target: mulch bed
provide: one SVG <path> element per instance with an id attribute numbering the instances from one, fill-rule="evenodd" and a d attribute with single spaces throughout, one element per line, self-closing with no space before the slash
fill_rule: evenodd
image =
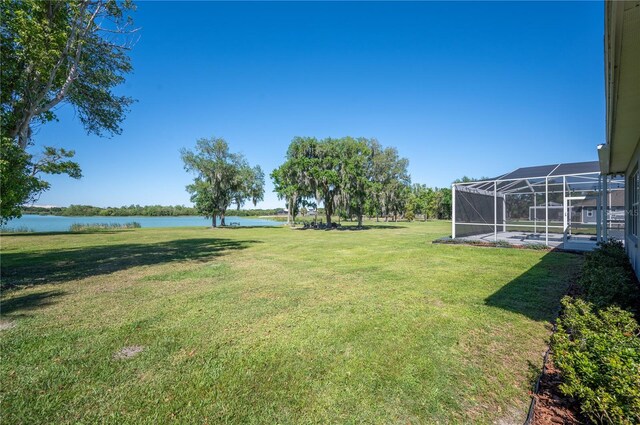
<path id="1" fill-rule="evenodd" d="M 584 416 L 580 414 L 578 403 L 573 398 L 566 396 L 560 391 L 559 386 L 562 382 L 560 371 L 555 367 L 550 354 L 545 359 L 536 394 L 533 395 L 533 410 L 529 424 L 534 425 L 565 425 L 586 424 L 590 423 Z M 581 295 L 581 288 L 577 285 L 578 273 L 573 278 L 566 295 L 574 297 Z"/>
<path id="2" fill-rule="evenodd" d="M 559 425 L 563 424 L 567 425 L 584 424 L 588 422 L 579 414 L 579 408 L 576 402 L 573 398 L 565 396 L 560 392 L 559 387 L 561 383 L 560 373 L 555 367 L 549 355 L 544 366 L 542 375 L 539 384 L 538 393 L 533 396 L 535 400 L 533 414 L 532 425 Z"/>

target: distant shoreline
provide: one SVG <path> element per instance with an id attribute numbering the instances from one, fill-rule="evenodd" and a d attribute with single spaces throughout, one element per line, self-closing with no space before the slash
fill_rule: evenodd
<path id="1" fill-rule="evenodd" d="M 68 231 L 74 225 L 97 225 L 138 223 L 143 228 L 190 227 L 211 227 L 211 220 L 201 216 L 108 216 L 101 215 L 94 216 L 73 216 L 24 214 L 22 217 L 13 219 L 1 227 L 6 232 L 19 230 L 26 232 L 61 232 Z M 255 226 L 276 227 L 282 225 L 279 221 L 272 218 L 248 217 L 230 215 L 225 217 L 227 224 L 237 223 L 241 226 Z M 216 221 L 219 226 L 219 217 Z"/>

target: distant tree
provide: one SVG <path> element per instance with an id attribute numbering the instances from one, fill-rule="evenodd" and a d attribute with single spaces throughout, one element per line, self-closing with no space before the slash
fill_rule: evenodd
<path id="1" fill-rule="evenodd" d="M 319 141 L 314 138 L 295 137 L 288 148 L 285 162 L 271 174 L 276 192 L 281 199 L 287 199 L 287 204 L 295 219 L 295 211 L 300 205 L 315 206 L 322 203 L 327 226 L 331 226 L 332 218 L 335 214 L 348 219 L 355 217 L 361 227 L 364 214 L 397 218 L 398 214 L 403 214 L 410 191 L 410 178 L 407 170 L 408 160 L 399 157 L 396 148 L 384 148 L 374 139 L 344 137 L 339 139 L 327 138 Z"/>
<path id="2" fill-rule="evenodd" d="M 339 160 L 337 161 L 339 178 L 339 203 L 345 211 L 347 216 L 355 215 L 358 223 L 358 227 L 362 227 L 363 217 L 365 213 L 366 203 L 370 188 L 369 171 L 372 159 L 370 150 L 366 139 L 354 139 L 350 137 L 346 137 L 338 141 L 337 153 Z"/>
<path id="3" fill-rule="evenodd" d="M 432 191 L 428 201 L 427 208 L 430 216 L 434 218 L 440 218 L 439 216 L 441 212 L 442 205 L 443 199 L 443 194 L 440 190 Z"/>
<path id="4" fill-rule="evenodd" d="M 193 216 L 200 214 L 195 208 L 181 205 L 172 206 L 152 205 L 146 206 L 134 205 L 118 207 L 112 207 L 102 208 L 84 205 L 72 205 L 68 207 L 48 207 L 28 206 L 24 208 L 23 212 L 27 214 L 48 215 L 73 216 L 179 216 Z M 244 209 L 236 211 L 232 214 L 240 216 L 256 216 L 275 215 L 278 209 Z"/>
<path id="5" fill-rule="evenodd" d="M 272 172 L 271 177 L 274 183 L 274 190 L 280 199 L 286 199 L 288 213 L 287 218 L 287 222 L 291 224 L 295 224 L 295 217 L 300 205 L 304 203 L 305 199 L 317 195 L 316 182 L 312 176 L 311 169 L 317 165 L 318 160 L 317 156 L 318 142 L 315 138 L 305 137 L 295 137 L 290 144 L 286 154 L 286 159 L 284 163 Z"/>
<path id="6" fill-rule="evenodd" d="M 331 226 L 332 220 L 339 197 L 341 189 L 341 182 L 339 170 L 340 162 L 344 159 L 340 157 L 339 144 L 340 143 L 338 139 L 327 138 L 322 140 L 318 145 L 316 158 L 311 158 L 311 168 L 310 172 L 312 184 L 315 187 L 318 198 L 322 200 L 327 226 Z"/>
<path id="7" fill-rule="evenodd" d="M 416 214 L 422 215 L 425 221 L 429 218 L 428 207 L 429 201 L 433 195 L 433 188 L 428 187 L 424 184 L 419 184 L 417 183 L 412 186 L 412 195 L 411 200 L 415 205 L 414 210 Z"/>
<path id="8" fill-rule="evenodd" d="M 385 217 L 386 222 L 390 216 L 395 220 L 398 214 L 402 213 L 410 193 L 410 177 L 408 171 L 408 159 L 399 157 L 397 149 L 392 147 L 373 149 L 373 160 L 371 172 L 371 177 L 373 184 L 374 191 L 372 195 L 375 197 L 381 212 Z"/>
<path id="9" fill-rule="evenodd" d="M 400 213 L 402 214 L 409 197 L 410 191 L 411 178 L 407 169 L 409 165 L 409 160 L 400 157 L 396 148 L 390 147 L 384 149 L 376 139 L 370 139 L 368 143 L 372 155 L 369 170 L 370 187 L 367 208 L 370 215 L 375 214 L 377 220 L 382 214 L 387 222 L 390 216 L 394 221 Z"/>
<path id="10" fill-rule="evenodd" d="M 438 212 L 438 217 L 436 218 L 443 219 L 451 219 L 452 215 L 452 194 L 450 188 L 443 188 L 439 189 L 435 188 L 442 193 L 442 198 L 440 204 L 440 208 Z"/>
<path id="11" fill-rule="evenodd" d="M 473 178 L 466 176 L 462 176 L 464 177 L 456 179 L 451 183 L 455 184 L 460 183 L 468 183 L 478 181 L 489 180 L 489 178 L 487 177 Z"/>
<path id="12" fill-rule="evenodd" d="M 220 138 L 203 139 L 197 140 L 195 151 L 182 149 L 181 154 L 185 170 L 196 174 L 193 183 L 186 187 L 198 211 L 206 217 L 212 219 L 212 227 L 216 227 L 216 217 L 219 216 L 221 226 L 225 226 L 225 215 L 229 207 L 234 203 L 240 207 L 249 199 L 255 204 L 264 198 L 264 174 L 258 166 L 252 168 L 241 154 L 231 153 L 225 140 Z"/>
<path id="13" fill-rule="evenodd" d="M 241 165 L 236 175 L 237 183 L 235 186 L 235 191 L 232 196 L 233 202 L 239 211 L 244 204 L 249 201 L 255 206 L 264 199 L 264 186 L 265 182 L 264 177 L 264 173 L 260 166 L 250 167 L 247 162 L 243 160 Z"/>
<path id="14" fill-rule="evenodd" d="M 416 217 L 417 212 L 420 208 L 419 201 L 415 194 L 412 190 L 408 195 L 404 208 L 403 217 L 409 221 L 413 221 Z"/>
<path id="15" fill-rule="evenodd" d="M 0 135 L 3 147 L 1 221 L 20 216 L 20 206 L 34 199 L 50 185 L 41 179 L 42 174 L 65 173 L 76 179 L 81 176 L 79 166 L 68 159 L 74 156 L 74 151 L 47 147 L 41 155 L 30 154 L 26 151 L 32 144 L 32 128 L 56 119 L 56 107 L 65 103 L 72 105 L 86 130 L 97 135 L 121 133 L 120 123 L 133 99 L 115 94 L 113 89 L 124 81 L 124 77 L 132 68 L 127 52 L 131 46 L 132 21 L 129 12 L 134 9 L 132 1 L 94 0 L 72 1 L 45 0 L 0 1 L 0 52 L 2 59 L 0 70 Z M 14 150 L 10 143 L 22 151 Z"/>
<path id="16" fill-rule="evenodd" d="M 382 154 L 383 148 L 381 144 L 375 139 L 370 139 L 368 142 L 369 148 L 371 152 L 371 161 L 369 167 L 369 178 L 370 182 L 369 189 L 369 195 L 366 204 L 367 213 L 371 216 L 375 216 L 377 222 L 383 213 L 383 189 L 385 181 L 385 165 Z"/>
<path id="17" fill-rule="evenodd" d="M 327 138 L 320 141 L 314 138 L 295 137 L 288 148 L 285 162 L 272 173 L 276 193 L 282 199 L 287 199 L 288 208 L 294 220 L 297 209 L 302 205 L 316 208 L 317 204 L 322 203 L 327 226 L 332 226 L 332 216 L 338 211 L 345 216 L 356 216 L 361 227 L 367 197 L 368 181 L 368 164 L 370 160 L 370 152 L 365 139 L 355 139 L 348 137 L 337 139 Z"/>

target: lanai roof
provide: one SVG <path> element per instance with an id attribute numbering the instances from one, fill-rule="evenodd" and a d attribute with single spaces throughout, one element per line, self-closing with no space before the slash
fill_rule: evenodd
<path id="1" fill-rule="evenodd" d="M 587 162 L 563 163 L 519 168 L 495 178 L 471 182 L 459 183 L 456 187 L 468 189 L 476 189 L 480 191 L 493 191 L 495 187 L 499 193 L 538 193 L 545 192 L 545 185 L 547 185 L 550 193 L 563 191 L 562 186 L 564 182 L 568 190 L 579 187 L 583 190 L 596 190 L 600 169 L 598 160 Z"/>
<path id="2" fill-rule="evenodd" d="M 598 173 L 600 170 L 598 161 L 591 161 L 587 162 L 563 163 L 519 168 L 511 172 L 505 174 L 492 180 L 509 180 L 533 178 L 537 178 L 554 177 L 579 174 Z"/>

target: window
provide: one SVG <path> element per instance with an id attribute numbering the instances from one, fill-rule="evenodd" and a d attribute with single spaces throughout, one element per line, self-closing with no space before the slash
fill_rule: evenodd
<path id="1" fill-rule="evenodd" d="M 639 194 L 640 186 L 640 176 L 638 172 L 638 167 L 636 166 L 629 177 L 628 184 L 628 195 L 629 205 L 628 212 L 629 216 L 628 223 L 628 233 L 636 238 L 638 235 L 638 216 L 640 196 Z"/>

